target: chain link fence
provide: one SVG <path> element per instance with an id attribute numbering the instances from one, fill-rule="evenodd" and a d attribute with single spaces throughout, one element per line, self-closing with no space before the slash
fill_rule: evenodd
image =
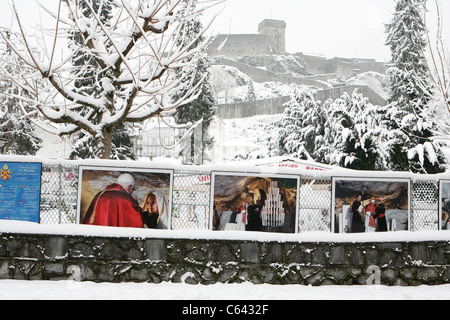
<path id="1" fill-rule="evenodd" d="M 78 166 L 58 165 L 42 165 L 41 189 L 40 220 L 41 224 L 70 224 L 76 223 L 78 191 Z"/>
<path id="2" fill-rule="evenodd" d="M 211 173 L 203 171 L 175 170 L 174 175 L 172 199 L 172 229 L 210 229 L 210 221 Z M 78 166 L 70 165 L 49 165 L 43 164 L 40 212 L 40 220 L 42 224 L 77 224 L 78 180 Z M 332 178 L 324 173 L 324 177 L 310 176 L 301 176 L 301 181 L 299 193 L 298 228 L 299 232 L 318 231 L 326 231 L 334 230 L 331 225 L 332 187 Z M 439 181 L 413 181 L 411 185 L 411 231 L 434 230 L 439 230 Z"/>

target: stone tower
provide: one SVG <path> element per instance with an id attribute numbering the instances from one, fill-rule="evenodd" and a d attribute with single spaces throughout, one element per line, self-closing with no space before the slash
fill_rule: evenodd
<path id="1" fill-rule="evenodd" d="M 259 24 L 258 29 L 259 34 L 266 35 L 268 44 L 276 54 L 282 54 L 286 52 L 286 43 L 285 39 L 286 29 L 286 21 L 281 20 L 266 19 Z"/>

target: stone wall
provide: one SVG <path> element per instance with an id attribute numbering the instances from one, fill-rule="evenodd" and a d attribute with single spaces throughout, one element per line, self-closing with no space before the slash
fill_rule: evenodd
<path id="1" fill-rule="evenodd" d="M 233 119 L 246 118 L 261 115 L 272 115 L 284 113 L 285 108 L 284 104 L 290 101 L 291 97 L 289 96 L 285 96 L 283 97 L 271 98 L 262 100 L 250 101 L 216 105 L 218 114 L 221 119 Z M 346 91 L 350 96 L 356 90 L 365 97 L 367 97 L 372 104 L 382 106 L 386 105 L 386 100 L 379 95 L 367 86 L 353 85 L 346 86 L 342 86 L 329 89 L 319 90 L 313 94 L 315 99 L 323 102 L 329 99 L 334 100 L 341 97 Z"/>
<path id="2" fill-rule="evenodd" d="M 254 283 L 318 285 L 364 285 L 368 284 L 395 285 L 434 285 L 450 283 L 450 241 L 368 243 L 251 241 L 245 240 L 207 240 L 100 237 L 1 233 L 0 238 L 0 279 L 53 280 L 64 280 L 71 279 L 83 281 L 108 282 L 148 282 L 155 283 L 168 282 L 196 284 L 233 283 L 249 282 Z"/>
<path id="3" fill-rule="evenodd" d="M 238 57 L 248 55 L 270 54 L 271 50 L 268 44 L 268 40 L 266 35 L 262 34 L 231 34 L 229 35 L 221 34 L 216 36 L 208 47 L 208 55 L 212 56 L 219 55 L 224 55 L 230 57 Z"/>
<path id="4" fill-rule="evenodd" d="M 284 97 L 280 97 L 261 100 L 242 102 L 233 103 L 216 105 L 219 118 L 224 119 L 234 119 L 247 118 L 260 115 L 272 115 L 281 114 L 284 112 L 285 108 L 284 104 L 290 101 L 289 95 Z"/>

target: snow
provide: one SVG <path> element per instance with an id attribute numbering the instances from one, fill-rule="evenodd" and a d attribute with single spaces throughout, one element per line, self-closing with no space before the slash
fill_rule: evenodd
<path id="1" fill-rule="evenodd" d="M 348 300 L 363 300 L 367 301 L 380 300 L 450 300 L 450 285 L 410 287 L 360 286 L 325 286 L 317 287 L 298 285 L 256 285 L 248 283 L 238 284 L 215 284 L 210 286 L 167 283 L 156 284 L 142 283 L 119 283 L 121 284 L 66 281 L 38 281 L 0 280 L 0 300 L 154 300 L 209 300 L 250 301 L 285 300 L 340 300 L 344 298 Z M 270 306 L 270 302 L 263 302 Z"/>
<path id="2" fill-rule="evenodd" d="M 51 224 L 46 225 L 20 221 L 0 220 L 0 233 L 6 233 L 45 234 L 63 236 L 80 236 L 125 238 L 152 239 L 182 239 L 205 240 L 230 240 L 272 242 L 324 242 L 341 243 L 366 242 L 373 243 L 400 242 L 404 241 L 415 242 L 442 241 L 450 241 L 450 232 L 445 230 L 441 231 L 420 231 L 414 232 L 402 231 L 383 233 L 339 234 L 327 232 L 306 232 L 295 234 L 291 234 L 256 232 L 226 231 L 217 232 L 217 231 L 193 229 L 167 230 L 103 227 L 99 226 L 68 224 L 53 225 Z"/>

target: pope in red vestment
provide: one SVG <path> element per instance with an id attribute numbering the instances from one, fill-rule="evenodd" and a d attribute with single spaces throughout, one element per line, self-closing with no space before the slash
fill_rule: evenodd
<path id="1" fill-rule="evenodd" d="M 128 185 L 124 186 L 118 183 L 115 183 L 110 185 L 96 195 L 87 211 L 82 223 L 84 224 L 104 226 L 120 227 L 141 228 L 143 227 L 142 215 L 141 214 L 142 210 L 137 201 L 131 195 L 135 185 Z"/>

